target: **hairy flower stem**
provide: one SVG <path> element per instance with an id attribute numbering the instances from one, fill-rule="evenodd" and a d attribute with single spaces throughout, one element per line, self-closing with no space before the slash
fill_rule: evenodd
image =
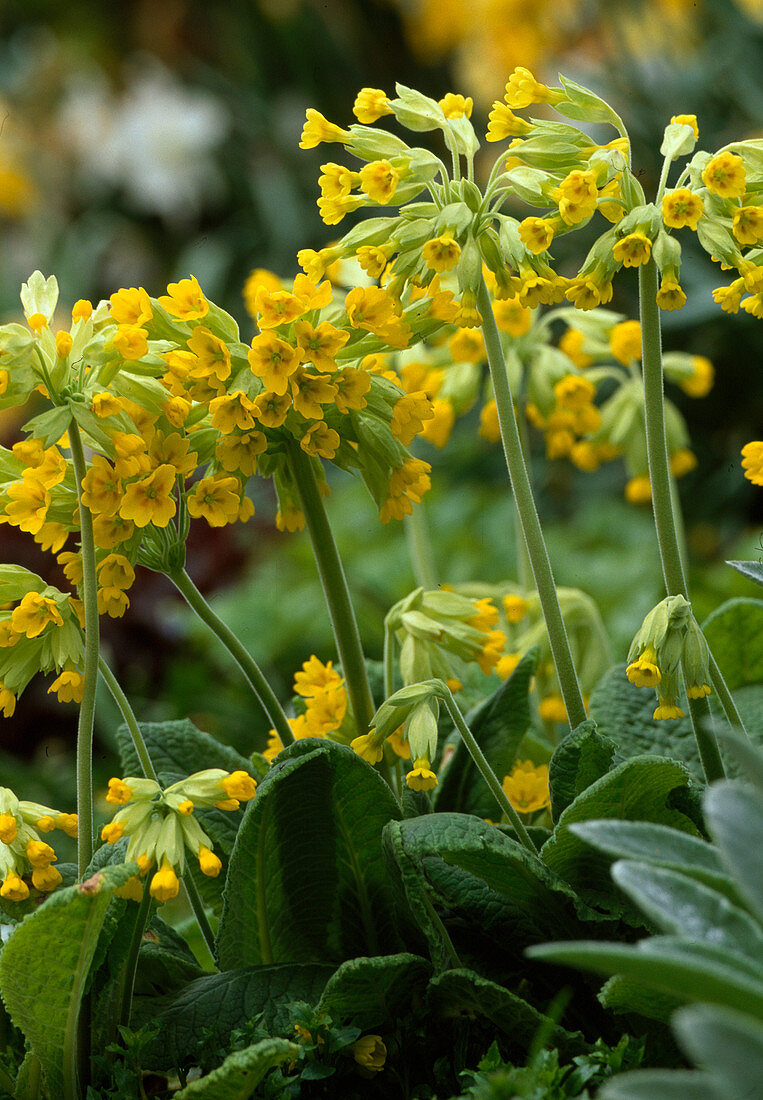
<path id="1" fill-rule="evenodd" d="M 524 538 L 535 584 L 545 621 L 551 650 L 571 729 L 585 720 L 586 713 L 558 600 L 555 584 L 524 457 L 502 348 L 487 287 L 481 278 L 477 296 L 477 305 L 483 320 L 482 326 L 503 444 L 517 514 Z"/>
<path id="2" fill-rule="evenodd" d="M 131 736 L 144 775 L 155 782 L 159 781 L 134 712 L 124 692 L 106 663 L 102 658 L 99 662 L 99 670 L 119 710 Z M 196 917 L 199 928 L 214 964 L 215 939 L 205 913 L 203 904 L 190 874 L 186 873 L 181 882 L 181 886 Z M 144 891 L 144 896 L 148 895 L 148 891 Z"/>
<path id="3" fill-rule="evenodd" d="M 84 608 L 85 629 L 83 690 L 78 719 L 76 759 L 77 808 L 79 825 L 78 834 L 78 874 L 81 879 L 92 859 L 94 843 L 92 759 L 93 736 L 99 656 L 99 619 L 97 601 L 97 581 L 92 516 L 82 499 L 83 492 L 82 485 L 86 472 L 86 466 L 82 442 L 77 423 L 73 419 L 67 429 L 76 485 L 78 502 L 82 567 L 81 591 Z"/>
<path id="4" fill-rule="evenodd" d="M 267 680 L 257 664 L 238 638 L 211 608 L 185 570 L 181 569 L 168 575 L 192 609 L 209 628 L 228 651 L 239 666 L 262 708 L 285 747 L 294 743 L 294 738 L 287 718 L 281 705 Z"/>
<path id="5" fill-rule="evenodd" d="M 448 712 L 475 764 L 485 780 L 509 823 L 514 829 L 520 843 L 534 855 L 537 855 L 537 850 L 516 810 L 509 800 L 497 777 L 491 768 L 480 747 L 466 723 L 449 689 L 446 689 L 447 693 L 443 699 Z"/>
<path id="6" fill-rule="evenodd" d="M 664 388 L 659 308 L 656 302 L 658 278 L 656 263 L 652 259 L 639 267 L 639 287 L 646 440 L 654 519 L 666 589 L 669 596 L 680 595 L 689 600 L 688 586 L 681 556 L 676 518 L 674 513 L 664 409 Z M 707 782 L 722 778 L 725 774 L 714 731 L 709 720 L 709 707 L 696 705 L 701 701 L 689 699 L 689 708 L 694 733 Z"/>
<path id="7" fill-rule="evenodd" d="M 533 575 L 526 542 L 518 511 L 515 506 L 514 515 L 515 539 L 517 562 L 517 582 L 525 594 L 533 588 Z M 525 464 L 529 469 L 529 445 L 527 424 L 524 416 L 520 414 L 516 418 L 519 437 Z"/>
<path id="8" fill-rule="evenodd" d="M 438 586 L 438 574 L 428 526 L 426 512 L 423 504 L 419 504 L 413 507 L 412 515 L 405 517 L 404 522 L 407 546 L 416 584 L 427 590 L 435 590 Z"/>
<path id="9" fill-rule="evenodd" d="M 359 631 L 343 567 L 319 490 L 314 470 L 310 459 L 296 443 L 289 446 L 289 459 L 296 483 L 331 621 L 339 657 L 359 735 L 367 733 L 375 711 L 375 707 L 368 679 Z"/>

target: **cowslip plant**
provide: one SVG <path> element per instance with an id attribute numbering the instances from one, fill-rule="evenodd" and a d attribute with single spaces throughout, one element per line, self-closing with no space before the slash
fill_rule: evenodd
<path id="1" fill-rule="evenodd" d="M 287 283 L 258 270 L 245 291 L 257 331 L 249 345 L 191 275 L 154 299 L 144 288 L 120 288 L 104 303 L 76 302 L 69 327 L 55 332 L 58 284 L 35 271 L 21 291 L 26 323 L 0 326 L 0 408 L 46 403 L 25 426 L 27 438 L 0 450 L 0 517 L 55 554 L 72 591 L 64 592 L 18 566 L 0 570 L 0 705 L 7 715 L 36 671 L 57 673 L 52 691 L 79 704 L 77 751 L 78 882 L 59 886 L 45 827 L 74 832 L 75 819 L 0 790 L 0 848 L 4 906 L 31 903 L 0 955 L 0 993 L 29 1047 L 14 1084 L 16 1094 L 78 1100 L 91 1082 L 90 1045 L 152 1021 L 158 1030 L 139 1047 L 144 1064 L 186 1073 L 180 1097 L 221 1095 L 237 1084 L 254 1089 L 275 1066 L 287 1086 L 302 1047 L 305 1081 L 325 1076 L 319 1049 L 333 1035 L 344 1068 L 381 1083 L 398 1071 L 431 1091 L 442 1084 L 397 1040 L 395 1019 L 410 1014 L 418 1034 L 453 1055 L 456 1015 L 473 1066 L 487 1026 L 500 1033 L 502 1058 L 541 1034 L 578 1057 L 595 1036 L 595 1000 L 581 982 L 588 1012 L 557 1025 L 543 966 L 524 971 L 523 948 L 553 935 L 581 936 L 605 922 L 641 927 L 644 921 L 585 857 L 576 825 L 605 813 L 676 830 L 694 852 L 702 821 L 690 771 L 670 757 L 624 753 L 587 718 L 586 696 L 608 664 L 606 636 L 588 597 L 555 585 L 527 469 L 524 416 L 545 433 L 547 452 L 587 467 L 622 450 L 631 475 L 630 499 L 652 499 L 667 597 L 647 616 L 629 655 L 628 679 L 658 689 L 657 719 L 678 719 L 681 675 L 706 780 L 723 775 L 706 697 L 712 686 L 729 720 L 741 726 L 737 709 L 691 611 L 678 538 L 671 477 L 689 462 L 686 430 L 663 396 L 663 374 L 705 392 L 712 368 L 661 355 L 659 311 L 683 306 L 677 229 L 689 227 L 709 253 L 740 276 L 714 296 L 724 309 L 761 314 L 760 141 L 695 153 L 696 119 L 679 115 L 665 128 L 661 182 L 649 203 L 630 165 L 629 140 L 621 119 L 602 99 L 568 79 L 551 89 L 517 68 L 490 116 L 487 142 L 513 139 L 481 186 L 474 163 L 479 148 L 467 97 L 451 95 L 439 103 L 400 85 L 397 98 L 363 88 L 354 107 L 359 123 L 343 130 L 309 109 L 301 147 L 338 142 L 360 165 L 323 164 L 319 208 L 329 226 L 363 207 L 398 209 L 358 223 L 333 246 L 298 253 L 303 272 Z M 417 435 L 447 446 L 446 366 L 435 349 L 422 370 L 407 354 L 442 337 L 449 343 L 452 394 L 466 405 L 471 380 L 457 365 L 487 359 L 490 374 L 482 430 L 502 438 L 526 559 L 516 584 L 451 590 L 429 578 L 392 608 L 386 621 L 382 701 L 375 700 L 343 565 L 328 521 L 326 463 L 363 478 L 383 523 L 410 516 L 431 485 L 431 467 L 409 450 Z M 219 527 L 251 518 L 246 482 L 256 474 L 274 481 L 280 530 L 307 528 L 335 637 L 339 668 L 312 655 L 295 678 L 296 703 L 288 713 L 252 656 L 203 599 L 184 568 L 191 520 Z M 234 658 L 273 728 L 266 753 L 243 757 L 187 723 L 141 724 L 99 650 L 99 616 L 124 614 L 139 565 L 164 573 Z M 98 675 L 121 710 L 121 777 L 112 777 L 105 802 L 118 808 L 95 844 L 92 739 Z M 179 894 L 182 880 L 210 958 L 206 973 L 152 909 Z M 607 224 L 574 277 L 554 270 L 550 245 L 601 214 Z M 601 310 L 622 267 L 640 269 L 640 323 Z M 229 1053 L 199 1081 L 186 1080 L 205 1043 L 226 1055 L 235 1032 L 261 1018 L 266 1035 Z M 465 716 L 453 696 L 474 665 L 502 685 Z M 414 132 L 441 132 L 448 162 L 371 124 L 389 115 Z M 600 145 L 574 125 L 516 115 L 541 102 L 568 119 L 613 126 L 618 136 Z M 323 276 L 345 259 L 357 260 L 368 278 L 346 287 Z M 543 212 L 519 219 L 503 211 L 509 199 Z M 557 348 L 549 336 L 555 319 L 569 326 Z M 440 713 L 459 735 L 443 748 Z M 597 384 L 605 379 L 617 388 L 599 407 Z M 671 165 L 694 152 L 669 189 Z M 50 960 L 44 995 L 39 983 L 39 959 Z M 744 469 L 758 477 L 754 442 Z"/>

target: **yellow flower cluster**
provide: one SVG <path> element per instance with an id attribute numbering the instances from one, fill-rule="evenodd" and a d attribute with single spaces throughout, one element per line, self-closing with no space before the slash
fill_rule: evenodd
<path id="1" fill-rule="evenodd" d="M 47 893 L 55 889 L 62 881 L 62 875 L 52 865 L 57 859 L 54 849 L 40 838 L 40 833 L 46 834 L 57 828 L 72 837 L 77 837 L 77 814 L 62 813 L 40 804 L 19 800 L 10 789 L 0 786 L 0 896 L 7 901 L 25 901 L 30 895 L 29 879 L 36 890 Z"/>
<path id="2" fill-rule="evenodd" d="M 745 472 L 745 477 L 749 479 L 755 485 L 763 486 L 763 441 L 753 441 L 742 447 L 742 466 Z"/>
<path id="3" fill-rule="evenodd" d="M 256 794 L 256 782 L 245 771 L 227 772 L 221 769 L 208 769 L 196 773 L 164 789 L 154 780 L 131 777 L 110 779 L 106 796 L 107 803 L 120 808 L 101 832 L 101 839 L 108 844 L 115 844 L 123 837 L 129 837 L 124 862 L 137 862 L 140 874 L 127 882 L 117 893 L 132 900 L 141 900 L 143 893 L 142 878 L 155 866 L 149 889 L 151 896 L 162 903 L 178 895 L 179 879 L 184 873 L 186 848 L 197 858 L 201 872 L 215 878 L 222 870 L 222 863 L 212 850 L 212 842 L 193 815 L 196 808 L 214 808 L 231 812 L 238 809 L 241 802 L 251 800 Z"/>
<path id="4" fill-rule="evenodd" d="M 304 701 L 305 709 L 295 717 L 288 719 L 295 740 L 311 737 L 342 739 L 337 736 L 347 720 L 352 724 L 352 717 L 348 713 L 348 698 L 343 679 L 330 661 L 324 664 L 317 656 L 312 655 L 294 676 L 294 693 Z M 272 762 L 284 746 L 276 731 L 271 729 L 264 756 Z"/>
<path id="5" fill-rule="evenodd" d="M 694 620 L 689 603 L 680 595 L 665 599 L 649 612 L 631 644 L 626 671 L 627 679 L 636 686 L 653 688 L 657 693 L 658 705 L 653 714 L 654 720 L 666 720 L 684 717 L 684 712 L 677 702 L 680 690 L 680 672 L 682 667 L 686 692 L 690 699 L 702 698 L 710 694 L 709 675 L 709 651 L 702 632 Z"/>

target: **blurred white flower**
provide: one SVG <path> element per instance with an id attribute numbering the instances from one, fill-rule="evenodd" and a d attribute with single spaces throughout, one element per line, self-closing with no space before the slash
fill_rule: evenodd
<path id="1" fill-rule="evenodd" d="M 208 92 L 188 88 L 152 57 L 135 58 L 123 91 L 115 96 L 103 74 L 98 71 L 76 75 L 63 98 L 59 115 L 60 136 L 74 156 L 84 185 L 89 189 L 96 185 L 120 188 L 126 201 L 137 211 L 175 221 L 191 221 L 224 190 L 224 179 L 213 159 L 214 150 L 228 133 L 231 121 L 224 104 Z"/>

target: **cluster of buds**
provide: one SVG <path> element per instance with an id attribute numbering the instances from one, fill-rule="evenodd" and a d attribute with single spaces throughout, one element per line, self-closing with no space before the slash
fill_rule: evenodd
<path id="1" fill-rule="evenodd" d="M 703 634 L 693 617 L 690 605 L 682 595 L 668 597 L 651 610 L 634 638 L 628 654 L 627 678 L 633 685 L 655 688 L 658 705 L 652 717 L 657 720 L 683 718 L 684 714 L 677 702 L 680 689 L 679 673 L 683 671 L 686 693 L 690 699 L 702 698 L 710 694 L 709 677 L 709 651 Z"/>
<path id="2" fill-rule="evenodd" d="M 424 791 L 433 789 L 437 784 L 437 776 L 430 765 L 437 752 L 439 705 L 448 689 L 440 678 L 412 684 L 401 689 L 383 703 L 372 719 L 373 725 L 369 733 L 357 737 L 350 743 L 354 751 L 369 763 L 376 764 L 382 759 L 386 740 L 402 738 L 407 744 L 412 765 L 406 774 L 406 784 L 411 790 Z"/>
<path id="3" fill-rule="evenodd" d="M 81 671 L 84 649 L 80 604 L 66 593 L 46 584 L 40 577 L 20 566 L 0 564 L 0 692 L 0 711 L 8 718 L 14 713 L 17 699 L 37 672 L 57 671 L 57 676 L 47 691 L 55 693 L 60 701 L 80 701 L 83 679 Z"/>
<path id="4" fill-rule="evenodd" d="M 498 610 L 489 598 L 476 599 L 443 589 L 429 592 L 420 587 L 394 606 L 387 615 L 385 625 L 388 647 L 396 643 L 400 650 L 399 665 L 403 684 L 410 687 L 416 701 L 400 717 L 397 705 L 390 711 L 401 719 L 389 729 L 383 706 L 377 714 L 375 728 L 368 734 L 355 738 L 351 743 L 356 752 L 373 764 L 382 758 L 384 741 L 392 735 L 406 743 L 413 763 L 406 776 L 406 785 L 415 790 L 427 790 L 436 786 L 437 778 L 431 767 L 437 748 L 437 724 L 439 705 L 436 694 L 424 692 L 420 699 L 415 690 L 419 684 L 443 681 L 452 692 L 461 689 L 461 682 L 454 674 L 466 665 L 476 663 L 485 675 L 490 675 L 499 663 L 506 641 L 505 632 L 494 628 L 500 619 Z"/>
<path id="5" fill-rule="evenodd" d="M 43 805 L 18 799 L 10 789 L 0 786 L 0 896 L 7 901 L 21 902 L 29 898 L 30 888 L 25 878 L 31 878 L 32 887 L 44 894 L 55 889 L 63 879 L 60 872 L 51 866 L 57 859 L 54 849 L 40 838 L 40 833 L 46 834 L 57 828 L 72 837 L 77 837 L 77 814 L 62 813 Z"/>
<path id="6" fill-rule="evenodd" d="M 308 737 L 329 738 L 346 742 L 349 738 L 348 729 L 355 730 L 354 718 L 348 708 L 348 696 L 343 679 L 331 661 L 324 664 L 315 655 L 311 655 L 294 677 L 294 693 L 302 703 L 299 713 L 288 720 L 295 741 Z M 263 754 L 271 763 L 284 747 L 277 733 L 273 728 L 269 733 L 269 742 Z"/>
<path id="7" fill-rule="evenodd" d="M 101 840 L 113 845 L 123 837 L 129 838 L 125 858 L 126 863 L 137 862 L 141 877 L 156 867 L 151 879 L 149 894 L 159 902 L 165 902 L 176 896 L 184 869 L 186 847 L 196 858 L 203 874 L 216 878 L 222 867 L 220 859 L 212 850 L 212 842 L 193 815 L 195 809 L 213 807 L 227 811 L 237 811 L 241 802 L 251 800 L 256 794 L 256 782 L 244 771 L 230 773 L 221 769 L 208 769 L 196 773 L 164 789 L 154 780 L 143 778 L 111 778 L 106 799 L 109 804 L 121 807 L 101 832 Z M 120 889 L 120 895 L 139 901 L 144 891 L 137 875 Z"/>

